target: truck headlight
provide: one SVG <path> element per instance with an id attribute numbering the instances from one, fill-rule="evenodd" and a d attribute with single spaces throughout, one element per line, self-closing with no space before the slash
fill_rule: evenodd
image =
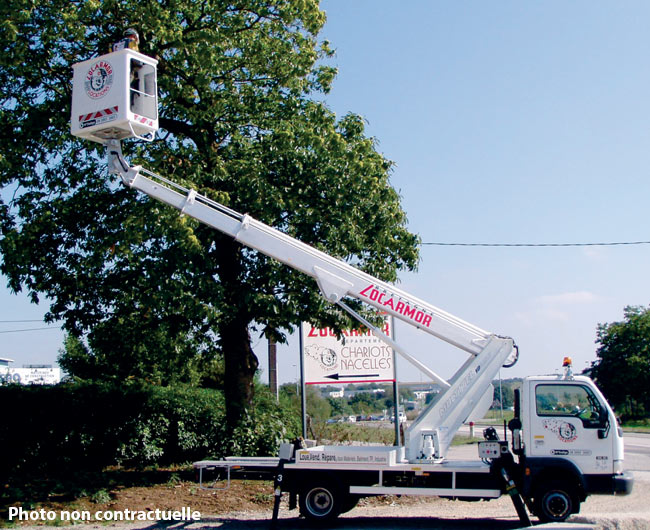
<path id="1" fill-rule="evenodd" d="M 614 460 L 613 470 L 614 474 L 623 474 L 624 471 L 623 466 L 623 460 Z"/>

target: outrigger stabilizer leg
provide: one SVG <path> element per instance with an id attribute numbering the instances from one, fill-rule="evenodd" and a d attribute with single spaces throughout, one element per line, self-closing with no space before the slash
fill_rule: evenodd
<path id="1" fill-rule="evenodd" d="M 285 463 L 289 462 L 293 456 L 295 448 L 294 444 L 281 444 L 278 465 L 275 476 L 274 485 L 274 502 L 271 522 L 270 527 L 271 530 L 276 530 L 279 512 L 282 495 L 284 476 L 284 467 Z"/>
<path id="2" fill-rule="evenodd" d="M 510 496 L 516 511 L 523 526 L 527 527 L 532 525 L 523 500 L 521 495 L 514 480 L 508 472 L 507 468 L 514 464 L 511 454 L 507 453 L 498 460 L 498 472 L 505 484 L 506 491 Z"/>

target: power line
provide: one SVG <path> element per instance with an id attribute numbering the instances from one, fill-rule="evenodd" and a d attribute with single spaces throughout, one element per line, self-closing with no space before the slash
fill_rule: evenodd
<path id="1" fill-rule="evenodd" d="M 0 320 L 0 323 L 19 323 L 38 322 L 42 322 L 42 319 L 35 319 L 33 320 Z"/>
<path id="2" fill-rule="evenodd" d="M 602 246 L 645 245 L 650 244 L 650 241 L 633 241 L 631 242 L 607 242 L 585 243 L 467 243 L 445 242 L 424 242 L 420 244 L 423 246 L 452 246 L 475 247 L 587 247 Z"/>
<path id="3" fill-rule="evenodd" d="M 60 328 L 54 327 L 44 327 L 40 328 L 34 328 L 22 329 L 10 330 L 0 331 L 0 334 L 12 333 L 17 332 L 26 332 L 30 331 L 47 330 L 60 330 Z"/>

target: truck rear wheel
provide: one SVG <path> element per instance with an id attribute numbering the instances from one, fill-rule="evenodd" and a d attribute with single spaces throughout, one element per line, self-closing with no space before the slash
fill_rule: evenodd
<path id="1" fill-rule="evenodd" d="M 337 517 L 343 510 L 342 502 L 343 500 L 338 488 L 327 482 L 312 484 L 304 488 L 300 495 L 299 503 L 301 515 L 312 521 L 328 521 Z"/>
<path id="2" fill-rule="evenodd" d="M 356 507 L 361 497 L 354 495 L 350 494 L 346 496 L 343 496 L 341 506 L 340 514 L 349 512 Z"/>
<path id="3" fill-rule="evenodd" d="M 579 501 L 571 486 L 561 482 L 554 481 L 544 483 L 537 489 L 534 500 L 535 513 L 542 522 L 560 522 L 564 521 L 573 513 L 578 512 Z"/>

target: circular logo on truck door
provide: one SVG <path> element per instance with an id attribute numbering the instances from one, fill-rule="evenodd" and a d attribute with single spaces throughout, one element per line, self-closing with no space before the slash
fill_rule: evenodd
<path id="1" fill-rule="evenodd" d="M 560 419 L 549 419 L 543 421 L 543 427 L 556 434 L 559 440 L 566 443 L 570 443 L 574 441 L 579 437 L 575 426 L 568 422 Z"/>
<path id="2" fill-rule="evenodd" d="M 565 421 L 559 428 L 558 434 L 562 442 L 571 442 L 577 439 L 577 433 L 575 427 L 571 424 Z"/>
<path id="3" fill-rule="evenodd" d="M 85 90 L 88 96 L 93 99 L 99 99 L 105 96 L 110 89 L 113 83 L 113 69 L 111 64 L 106 61 L 102 60 L 94 63 L 89 69 L 85 78 Z"/>

